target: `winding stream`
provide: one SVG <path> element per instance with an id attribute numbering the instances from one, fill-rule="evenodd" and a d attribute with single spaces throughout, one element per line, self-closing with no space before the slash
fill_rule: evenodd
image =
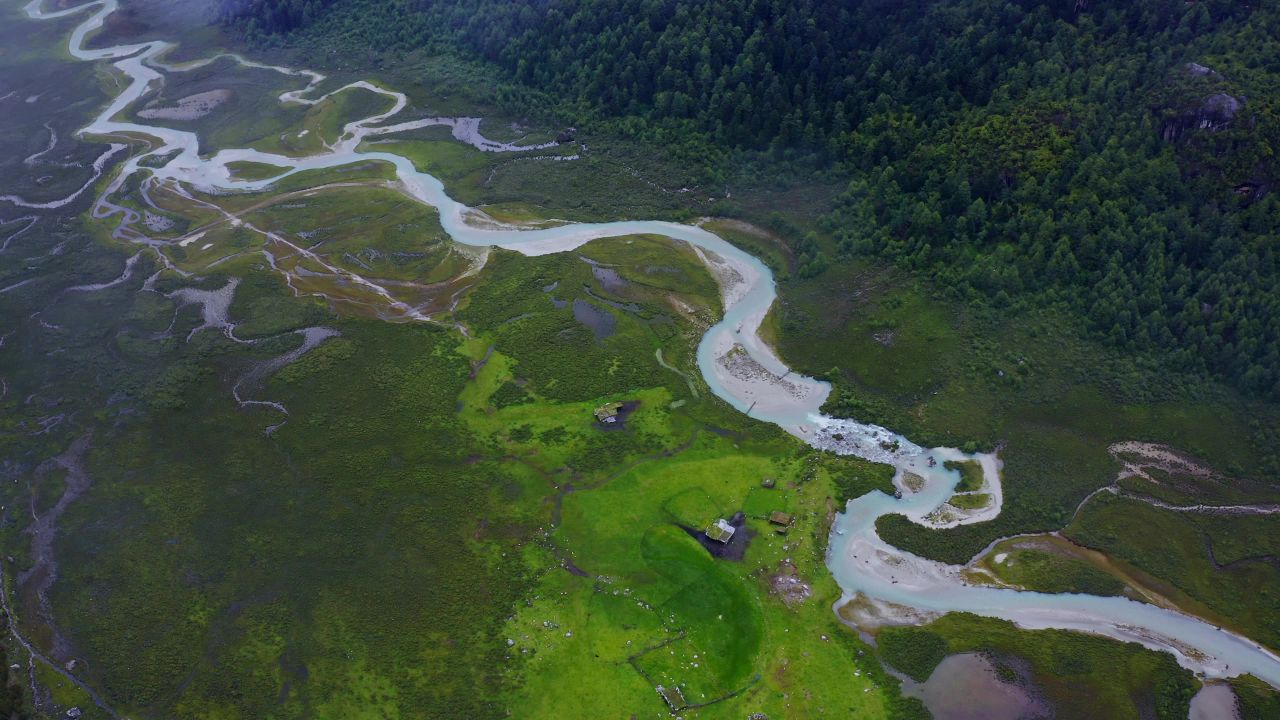
<path id="1" fill-rule="evenodd" d="M 875 534 L 875 520 L 893 512 L 934 527 L 976 522 L 999 514 L 1001 502 L 998 459 L 993 455 L 966 455 L 955 449 L 924 449 L 883 428 L 825 416 L 819 412 L 831 389 L 827 383 L 792 373 L 756 332 L 777 295 L 772 275 L 761 261 L 700 227 L 660 221 L 630 221 L 567 225 L 537 229 L 477 227 L 477 213 L 449 197 L 439 179 L 416 170 L 408 159 L 391 153 L 357 149 L 365 138 L 434 125 L 449 124 L 459 139 L 488 152 L 532 149 L 485 140 L 476 123 L 431 118 L 376 127 L 408 105 L 405 96 L 362 81 L 333 92 L 356 87 L 386 95 L 396 102 L 390 111 L 345 125 L 343 136 L 323 153 L 299 159 L 250 149 L 225 149 L 201 158 L 195 133 L 115 119 L 163 79 L 162 71 L 181 71 L 209 61 L 169 67 L 159 59 L 174 45 L 161 41 L 87 50 L 85 40 L 117 6 L 117 0 L 103 0 L 55 12 L 44 12 L 42 0 L 33 0 L 24 9 L 34 19 L 56 18 L 98 7 L 70 35 L 68 50 L 73 57 L 87 61 L 111 61 L 130 83 L 79 135 L 101 136 L 135 135 L 158 139 L 158 146 L 125 162 L 103 198 L 117 190 L 128 176 L 141 170 L 157 178 L 212 191 L 260 190 L 294 173 L 376 160 L 394 165 L 401 191 L 438 210 L 442 226 L 456 243 L 478 247 L 498 246 L 531 256 L 570 251 L 593 239 L 652 233 L 690 243 L 720 282 L 726 315 L 703 336 L 697 351 L 698 366 L 712 392 L 742 412 L 777 425 L 815 447 L 895 465 L 901 500 L 877 491 L 851 501 L 833 527 L 827 563 L 845 593 L 841 603 L 855 599 L 871 620 L 884 623 L 958 610 L 1007 619 L 1027 628 L 1061 628 L 1095 633 L 1173 653 L 1182 665 L 1208 678 L 1250 673 L 1280 688 L 1280 657 L 1246 638 L 1178 612 L 1122 598 L 1026 592 L 968 585 L 957 567 L 926 560 L 889 546 Z M 977 459 L 982 465 L 992 503 L 984 512 L 940 522 L 935 515 L 960 480 L 958 473 L 943 468 L 943 460 Z M 227 163 L 246 161 L 288 168 L 276 177 L 257 181 L 232 181 Z M 312 78 L 307 88 L 282 94 L 281 103 L 316 103 L 324 98 L 306 99 L 323 77 L 313 72 L 258 65 L 237 58 L 241 63 Z M 142 168 L 139 162 L 172 155 L 160 168 Z M 95 211 L 124 211 L 101 201 Z"/>

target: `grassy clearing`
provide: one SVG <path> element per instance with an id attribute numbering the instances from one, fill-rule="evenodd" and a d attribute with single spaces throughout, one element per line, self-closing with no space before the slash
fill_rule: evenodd
<path id="1" fill-rule="evenodd" d="M 800 483 L 790 496 L 793 507 L 803 510 L 797 526 L 785 540 L 773 534 L 763 520 L 750 519 L 746 530 L 756 535 L 742 562 L 716 560 L 673 523 L 731 512 L 759 487 L 761 474 L 772 473 L 793 484 L 803 476 L 804 462 L 782 460 L 766 445 L 738 446 L 728 439 L 703 432 L 694 444 L 668 460 L 645 461 L 599 488 L 565 496 L 562 522 L 552 538 L 590 578 L 558 573 L 548 578 L 533 604 L 509 625 L 508 634 L 523 662 L 523 683 L 511 706 L 529 718 L 570 713 L 589 716 L 632 713 L 639 717 L 663 717 L 668 712 L 654 689 L 655 684 L 678 685 L 689 702 L 708 702 L 745 687 L 747 692 L 692 713 L 696 717 L 737 717 L 754 711 L 782 717 L 834 713 L 874 717 L 886 712 L 884 695 L 863 690 L 887 682 L 855 651 L 860 645 L 832 619 L 828 607 L 838 591 L 822 567 L 820 549 L 825 540 L 824 483 L 820 478 Z M 775 577 L 789 572 L 811 587 L 811 595 L 791 604 L 770 590 Z M 589 673 L 574 663 L 585 657 L 592 659 Z"/>
<path id="2" fill-rule="evenodd" d="M 525 260 L 513 253 L 494 252 L 485 273 L 488 280 L 471 293 L 459 316 L 469 324 L 495 328 L 493 338 L 499 353 L 513 347 L 525 348 L 514 377 L 525 391 L 547 400 L 577 402 L 605 396 L 616 386 L 667 387 L 674 398 L 690 395 L 684 379 L 659 365 L 653 353 L 661 347 L 668 362 L 685 367 L 693 351 L 688 342 L 700 334 L 668 300 L 678 296 L 684 305 L 697 308 L 715 297 L 713 287 L 690 252 L 666 253 L 662 262 L 678 277 L 694 278 L 686 293 L 675 293 L 658 284 L 626 283 L 624 287 L 607 290 L 594 279 L 592 267 L 570 253 Z M 590 244 L 581 252 L 612 260 L 641 259 L 635 246 L 653 241 L 609 239 Z M 574 302 L 587 303 L 612 318 L 614 333 L 596 341 L 590 329 L 575 317 Z M 645 275 L 644 265 L 626 271 L 629 276 Z M 670 283 L 665 272 L 649 283 Z"/>
<path id="3" fill-rule="evenodd" d="M 1126 588 L 1125 582 L 1084 560 L 1059 551 L 1051 544 L 1047 543 L 1042 547 L 1032 546 L 1017 546 L 1001 550 L 1006 557 L 998 563 L 993 559 L 984 564 L 1002 581 L 1008 584 L 1040 592 L 1057 593 L 1084 593 L 1096 595 L 1124 595 Z"/>
<path id="4" fill-rule="evenodd" d="M 949 470 L 954 470 L 960 473 L 961 479 L 955 489 L 957 493 L 978 491 L 982 488 L 984 478 L 981 466 L 977 461 L 953 461 L 949 460 L 944 462 L 944 467 Z"/>
<path id="5" fill-rule="evenodd" d="M 1124 490 L 1175 505 L 1189 506 L 1198 504 L 1223 505 L 1280 502 L 1280 486 L 1249 478 L 1194 475 L 1182 472 L 1171 472 L 1157 467 L 1145 467 L 1144 471 L 1151 479 L 1131 475 L 1116 482 Z"/>
<path id="6" fill-rule="evenodd" d="M 199 140 L 202 153 L 211 154 L 221 149 L 257 146 L 261 149 L 297 154 L 323 148 L 319 138 L 298 138 L 296 134 L 307 114 L 306 106 L 280 103 L 279 97 L 283 92 L 305 88 L 306 77 L 285 75 L 271 70 L 241 67 L 233 58 L 223 57 L 201 67 L 166 75 L 166 81 L 156 92 L 131 109 L 134 115 L 140 111 L 177 107 L 180 100 L 199 94 L 217 92 L 221 94 L 220 102 L 204 113 L 183 120 L 158 117 L 139 119 L 140 122 L 195 132 Z"/>
<path id="7" fill-rule="evenodd" d="M 337 183 L 347 184 L 374 181 L 393 181 L 396 177 L 394 168 L 391 164 L 376 160 L 369 160 L 327 169 L 309 170 L 292 174 L 274 183 L 263 192 L 243 193 L 219 197 L 219 204 L 230 210 L 236 210 L 258 204 L 267 198 L 280 193 L 300 191 Z"/>
<path id="8" fill-rule="evenodd" d="M 737 220 L 725 218 L 716 218 L 702 223 L 702 227 L 752 254 L 766 264 L 775 274 L 775 278 L 782 279 L 788 277 L 794 260 L 786 241 L 782 238 L 762 228 Z"/>
<path id="9" fill-rule="evenodd" d="M 1012 623 L 965 614 L 951 614 L 920 628 L 886 628 L 879 633 L 878 641 L 884 661 L 919 680 L 925 679 L 946 655 L 963 652 L 983 652 L 1000 668 L 1014 658 L 1029 662 L 1037 690 L 1051 706 L 1055 718 L 1116 718 L 1151 717 L 1169 720 L 1186 718 L 1190 699 L 1199 685 L 1189 672 L 1179 667 L 1171 656 L 1151 651 L 1132 643 L 1122 643 L 1098 637 L 1053 630 L 1020 631 Z M 1087 705 L 1080 702 L 1080 697 L 1089 697 Z"/>
<path id="10" fill-rule="evenodd" d="M 234 180 L 253 181 L 267 179 L 282 174 L 287 168 L 270 164 L 245 161 L 236 161 L 226 164 Z"/>
<path id="11" fill-rule="evenodd" d="M 344 127 L 347 123 L 388 112 L 394 105 L 394 98 L 359 87 L 354 87 L 340 91 L 325 98 L 309 108 L 303 122 L 303 129 L 310 134 L 314 133 L 324 144 L 330 145 L 336 143 L 342 136 Z"/>
<path id="12" fill-rule="evenodd" d="M 991 501 L 991 495 L 984 493 L 970 493 L 968 494 L 955 494 L 947 501 L 953 506 L 960 509 L 969 510 L 981 509 L 988 506 Z"/>

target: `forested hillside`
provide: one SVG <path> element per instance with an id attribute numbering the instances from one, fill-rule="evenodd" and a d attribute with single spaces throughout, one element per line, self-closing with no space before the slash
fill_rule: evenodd
<path id="1" fill-rule="evenodd" d="M 537 0 L 530 2 L 403 0 L 221 0 L 219 16 L 256 40 L 398 53 L 426 48 L 488 63 L 515 85 L 546 92 L 618 130 L 699 149 L 715 178 L 724 147 L 755 152 L 775 163 L 803 164 L 849 185 L 819 226 L 820 242 L 800 244 L 798 262 L 809 274 L 854 255 L 874 255 L 927 275 L 966 299 L 1005 306 L 1058 305 L 1081 315 L 1096 334 L 1122 348 L 1158 353 L 1179 369 L 1216 374 L 1251 392 L 1280 397 L 1280 296 L 1277 286 L 1277 144 L 1280 140 L 1280 13 L 1274 7 L 1227 0 L 1091 3 L 1087 0 L 1001 1 L 762 0 Z"/>

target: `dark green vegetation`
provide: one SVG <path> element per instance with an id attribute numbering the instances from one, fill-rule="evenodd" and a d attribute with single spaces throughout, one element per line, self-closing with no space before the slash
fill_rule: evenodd
<path id="1" fill-rule="evenodd" d="M 950 653 L 948 642 L 941 635 L 922 628 L 903 627 L 885 629 L 876 640 L 882 656 L 893 667 L 920 682 L 926 681 L 935 668 Z"/>
<path id="2" fill-rule="evenodd" d="M 1270 686 L 1250 676 L 1231 681 L 1231 686 L 1237 697 L 1237 707 L 1240 713 L 1240 717 L 1246 719 L 1280 717 L 1280 693 Z"/>
<path id="3" fill-rule="evenodd" d="M 1083 560 L 1058 551 L 1050 545 L 1045 547 L 1014 547 L 1006 552 L 1007 557 L 1001 562 L 993 563 L 996 574 L 1006 583 L 1042 592 L 1057 593 L 1069 592 L 1099 595 L 1123 595 L 1126 587 L 1124 582 Z"/>
<path id="4" fill-rule="evenodd" d="M 1086 506 L 1079 517 L 1065 531 L 1072 540 L 1103 551 L 1167 581 L 1196 600 L 1211 608 L 1224 622 L 1269 647 L 1280 646 L 1280 629 L 1274 620 L 1280 613 L 1280 570 L 1275 563 L 1280 554 L 1280 533 L 1274 517 L 1262 516 L 1235 517 L 1220 515 L 1169 512 L 1138 501 L 1103 494 Z"/>
<path id="5" fill-rule="evenodd" d="M 1019 631 L 1012 623 L 965 614 L 953 614 L 924 626 L 886 628 L 879 633 L 878 642 L 884 661 L 918 680 L 924 680 L 949 653 L 981 652 L 994 662 L 999 673 L 1005 667 L 1011 679 L 1017 676 L 1010 663 L 1029 662 L 1036 691 L 1050 704 L 1054 718 L 1117 718 L 1152 717 L 1164 720 L 1186 719 L 1190 700 L 1199 683 L 1168 655 L 1154 652 L 1137 645 L 1055 630 Z"/>
<path id="6" fill-rule="evenodd" d="M 831 269 L 820 277 L 785 285 L 779 333 L 784 356 L 804 371 L 846 379 L 829 404 L 835 411 L 891 427 L 925 446 L 959 446 L 968 449 L 1000 447 L 1005 498 L 1003 513 L 993 521 L 941 531 L 925 530 L 899 517 L 882 518 L 879 528 L 891 543 L 931 557 L 962 564 L 997 537 L 1027 532 L 1058 530 L 1065 526 L 1086 494 L 1114 479 L 1118 465 L 1106 449 L 1113 443 L 1137 438 L 1167 443 L 1200 456 L 1230 479 L 1214 485 L 1236 489 L 1236 495 L 1201 488 L 1178 501 L 1271 502 L 1280 458 L 1275 429 L 1280 422 L 1276 407 L 1184 375 L 1170 374 L 1152 363 L 1119 355 L 1107 346 L 1081 339 L 1077 324 L 1064 314 L 1042 311 L 1007 317 L 982 307 L 966 306 L 931 297 L 930 288 L 894 270 L 854 263 Z"/>
<path id="7" fill-rule="evenodd" d="M 15 660 L 19 660 L 23 654 L 21 650 L 11 650 L 17 646 L 7 635 L 4 644 L 0 646 L 0 661 L 4 662 L 3 682 L 0 686 L 0 716 L 9 720 L 26 720 L 32 717 L 26 683 L 27 679 L 22 671 L 21 663 L 16 663 L 20 667 L 15 670 L 12 666 Z"/>
<path id="8" fill-rule="evenodd" d="M 1227 2 L 1112 4 L 1056 2 L 795 2 L 661 3 L 632 0 L 557 0 L 532 4 L 297 0 L 224 0 L 221 16 L 259 39 L 287 34 L 298 45 L 379 48 L 393 56 L 425 48 L 491 63 L 512 86 L 502 97 L 508 107 L 563 117 L 660 141 L 706 163 L 706 185 L 724 176 L 723 148 L 767 149 L 770 162 L 818 166 L 849 184 L 820 226 L 828 239 L 803 252 L 819 271 L 830 257 L 876 256 L 929 275 L 958 297 L 1002 308 L 1059 307 L 1083 319 L 1091 334 L 1127 351 L 1164 353 L 1168 366 L 1194 373 L 1210 372 L 1254 393 L 1280 394 L 1280 312 L 1275 249 L 1267 239 L 1279 200 L 1270 190 L 1280 176 L 1272 151 L 1280 135 L 1273 90 L 1278 67 L 1256 58 L 1278 56 L 1276 8 Z M 528 91 L 543 91 L 577 104 L 551 109 Z"/>
<path id="9" fill-rule="evenodd" d="M 981 489 L 983 482 L 983 472 L 980 464 L 975 461 L 944 461 L 944 467 L 949 470 L 957 470 L 962 478 L 954 490 L 958 493 L 975 491 Z"/>
<path id="10" fill-rule="evenodd" d="M 43 268 L 41 283 L 28 293 L 4 295 L 9 348 L 0 361 L 6 382 L 4 452 L 16 477 L 30 476 L 36 463 L 75 437 L 90 433 L 93 445 L 82 459 L 93 485 L 60 518 L 54 547 L 61 577 L 49 597 L 75 653 L 84 677 L 112 706 L 151 716 L 252 716 L 312 714 L 351 717 L 411 706 L 436 715 L 483 716 L 492 712 L 498 646 L 490 641 L 526 582 L 523 562 L 500 554 L 530 533 L 535 522 L 506 501 L 510 481 L 495 462 L 464 463 L 475 445 L 453 417 L 452 402 L 468 379 L 467 361 L 453 352 L 457 337 L 441 330 L 397 327 L 373 322 L 336 322 L 344 337 L 294 368 L 268 391 L 290 405 L 291 422 L 270 438 L 262 434 L 275 413 L 237 410 L 226 385 L 258 358 L 289 348 L 288 335 L 247 354 L 209 331 L 181 342 L 196 320 L 190 310 L 179 313 L 175 336 L 154 337 L 169 323 L 173 302 L 136 289 L 141 278 L 100 294 L 55 295 L 69 281 L 115 275 L 120 255 L 95 248 L 82 233 L 57 234 L 51 226 L 24 235 L 18 259 L 68 239 L 75 249 Z M 232 315 L 249 323 L 279 322 L 281 307 L 313 304 L 285 299 L 283 286 L 271 280 L 242 285 Z M 32 562 L 12 516 L 6 524 L 6 543 L 20 571 Z M 44 638 L 35 598 L 21 597 L 24 631 Z M 503 537 L 474 535 L 482 519 L 509 530 Z M 42 490 L 36 512 L 49 512 L 61 488 Z M 54 328 L 24 320 L 38 309 Z M 63 707 L 88 703 L 73 696 Z"/>

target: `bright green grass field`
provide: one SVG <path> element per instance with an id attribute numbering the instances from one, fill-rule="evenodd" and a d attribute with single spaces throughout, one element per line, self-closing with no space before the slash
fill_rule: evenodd
<path id="1" fill-rule="evenodd" d="M 743 562 L 715 560 L 676 523 L 710 508 L 737 508 L 765 472 L 794 479 L 803 464 L 778 456 L 778 448 L 736 446 L 728 439 L 703 434 L 696 443 L 670 459 L 645 462 L 598 488 L 565 496 L 561 524 L 552 538 L 592 579 L 556 573 L 543 583 L 539 599 L 507 626 L 516 652 L 525 657 L 524 682 L 510 706 L 528 717 L 634 715 L 655 718 L 667 715 L 654 685 L 679 686 L 689 703 L 715 703 L 688 716 L 735 717 L 762 711 L 773 717 L 810 717 L 820 714 L 877 717 L 886 711 L 882 694 L 866 691 L 884 682 L 855 650 L 829 610 L 837 591 L 821 563 L 820 547 L 825 544 L 820 506 L 825 484 L 815 480 L 797 490 L 809 511 L 785 541 L 774 535 L 764 521 L 749 520 L 748 529 L 754 536 Z M 791 608 L 767 590 L 768 578 L 788 556 L 813 589 L 813 595 Z M 580 670 L 584 658 L 593 661 L 589 673 Z"/>

